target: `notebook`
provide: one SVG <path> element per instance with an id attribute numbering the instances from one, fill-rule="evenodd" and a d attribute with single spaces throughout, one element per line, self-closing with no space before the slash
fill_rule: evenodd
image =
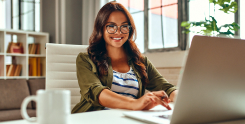
<path id="1" fill-rule="evenodd" d="M 185 64 L 182 75 L 177 86 L 179 90 L 172 111 L 163 110 L 135 111 L 122 113 L 127 117 L 133 118 L 148 122 L 157 123 L 210 123 L 226 121 L 240 119 L 244 119 L 245 115 L 245 40 L 228 38 L 223 38 L 204 36 L 193 36 L 192 42 Z"/>

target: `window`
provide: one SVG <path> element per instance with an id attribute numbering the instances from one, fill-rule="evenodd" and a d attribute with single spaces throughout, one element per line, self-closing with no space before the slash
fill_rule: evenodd
<path id="1" fill-rule="evenodd" d="M 242 16 L 240 16 L 233 13 L 226 14 L 218 9 L 220 9 L 220 6 L 216 5 L 215 7 L 214 5 L 209 3 L 209 0 L 189 0 L 189 21 L 204 21 L 206 16 L 207 19 L 209 19 L 209 16 L 214 16 L 217 21 L 217 25 L 218 27 L 225 24 L 230 24 L 234 22 L 238 23 L 239 22 L 235 20 L 236 16 L 239 16 L 238 19 L 240 18 L 240 36 L 241 38 L 245 38 L 245 34 L 244 36 L 245 30 L 245 22 L 244 24 L 245 18 Z M 245 13 L 244 14 L 245 9 L 241 7 L 243 5 L 245 5 L 245 1 L 243 0 L 234 0 L 240 5 L 240 9 L 240 11 L 238 6 L 238 12 L 240 12 L 240 15 L 244 15 Z M 189 46 L 191 43 L 192 37 L 196 34 L 194 33 L 189 33 Z M 198 31 L 200 31 L 200 28 L 191 28 L 191 30 Z M 201 7 L 196 7 L 199 6 L 202 5 Z M 235 33 L 234 31 L 233 33 Z"/>
<path id="2" fill-rule="evenodd" d="M 177 0 L 149 0 L 148 16 L 149 20 L 148 26 L 149 34 L 148 32 L 149 37 L 148 48 L 151 49 L 169 48 L 178 46 L 178 13 Z"/>
<path id="3" fill-rule="evenodd" d="M 40 31 L 40 0 L 22 0 L 20 1 L 16 0 L 12 0 L 13 3 L 12 4 L 13 18 L 12 16 L 13 24 L 13 29 L 18 29 L 32 31 Z"/>
<path id="4" fill-rule="evenodd" d="M 123 5 L 128 9 L 132 16 L 135 22 L 135 24 L 137 31 L 137 37 L 136 41 L 135 41 L 138 47 L 143 54 L 144 50 L 144 20 L 143 22 L 144 18 L 144 0 L 117 0 L 117 2 L 121 3 Z"/>
<path id="5" fill-rule="evenodd" d="M 0 14 L 1 18 L 0 23 L 0 28 L 5 29 L 23 30 L 32 31 L 40 31 L 40 0 L 0 0 Z"/>
<path id="6" fill-rule="evenodd" d="M 4 18 L 2 19 L 1 17 L 0 22 L 0 28 L 5 29 L 21 30 L 32 31 L 40 31 L 40 0 L 0 0 L 0 16 Z M 17 42 L 17 36 L 15 35 L 11 35 L 13 36 L 7 36 L 6 40 L 7 39 L 10 43 L 10 41 Z M 33 43 L 34 42 L 34 38 L 32 37 L 28 37 L 28 41 L 29 43 Z"/>
<path id="7" fill-rule="evenodd" d="M 186 4 L 186 0 L 130 0 L 115 0 L 118 2 L 124 5 L 129 11 L 133 17 L 134 19 L 137 31 L 137 38 L 135 42 L 142 53 L 147 52 L 163 51 L 176 50 L 184 50 L 185 48 L 185 40 L 181 40 L 183 39 L 185 34 L 179 33 L 180 31 L 181 33 L 180 26 L 180 21 L 183 20 L 183 21 L 187 19 L 186 15 L 182 14 L 186 12 L 186 8 L 178 5 L 179 4 Z M 178 11 L 184 12 L 179 15 Z M 179 19 L 177 18 L 182 17 Z M 148 9 L 143 9 L 146 8 Z"/>

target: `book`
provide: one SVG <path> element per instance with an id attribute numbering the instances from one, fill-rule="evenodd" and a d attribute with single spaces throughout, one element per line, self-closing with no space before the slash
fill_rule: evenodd
<path id="1" fill-rule="evenodd" d="M 6 76 L 8 73 L 10 65 L 6 65 Z"/>
<path id="2" fill-rule="evenodd" d="M 32 67 L 30 63 L 30 58 L 29 61 L 28 68 L 29 66 L 28 71 L 29 69 L 28 73 L 29 71 L 29 76 L 32 76 Z"/>
<path id="3" fill-rule="evenodd" d="M 14 76 L 15 68 L 16 70 L 16 65 L 13 65 L 13 67 L 11 71 L 10 76 Z"/>
<path id="4" fill-rule="evenodd" d="M 7 49 L 7 53 L 10 53 L 10 47 L 13 42 L 9 42 Z"/>
<path id="5" fill-rule="evenodd" d="M 36 53 L 34 54 L 40 54 L 40 44 L 38 42 L 36 45 Z"/>
<path id="6" fill-rule="evenodd" d="M 36 44 L 32 44 L 31 51 L 30 55 L 31 54 L 35 54 L 36 50 Z"/>
<path id="7" fill-rule="evenodd" d="M 22 67 L 22 65 L 16 65 L 16 67 L 15 71 L 14 76 L 20 76 L 21 71 Z"/>
<path id="8" fill-rule="evenodd" d="M 29 52 L 29 55 L 31 50 L 32 44 L 28 44 L 28 54 Z"/>
<path id="9" fill-rule="evenodd" d="M 7 76 L 10 76 L 12 68 L 13 68 L 13 67 L 12 63 L 11 65 L 9 65 L 8 69 Z"/>
<path id="10" fill-rule="evenodd" d="M 41 58 L 39 56 L 37 59 L 37 76 L 41 76 Z"/>
<path id="11" fill-rule="evenodd" d="M 15 72 L 16 65 L 11 64 L 8 71 L 7 76 L 14 76 L 14 72 Z"/>
<path id="12" fill-rule="evenodd" d="M 23 46 L 21 42 L 13 43 L 15 42 L 10 42 L 8 48 L 7 49 L 7 53 L 16 53 L 23 54 L 24 53 Z"/>
<path id="13" fill-rule="evenodd" d="M 31 43 L 33 44 L 28 44 L 28 53 L 31 54 L 40 54 L 40 43 Z"/>
<path id="14" fill-rule="evenodd" d="M 35 57 L 31 58 L 29 58 L 29 66 L 30 64 L 29 69 L 30 69 L 29 72 L 30 75 L 28 76 L 37 76 L 37 58 Z"/>

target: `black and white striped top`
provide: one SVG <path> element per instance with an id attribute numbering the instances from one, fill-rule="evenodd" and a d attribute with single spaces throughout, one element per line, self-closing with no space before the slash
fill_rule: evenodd
<path id="1" fill-rule="evenodd" d="M 121 73 L 113 70 L 113 80 L 111 88 L 112 91 L 119 94 L 129 97 L 133 98 L 137 98 L 138 90 L 139 90 L 138 81 L 134 72 L 132 68 L 130 66 L 130 70 L 126 73 Z"/>

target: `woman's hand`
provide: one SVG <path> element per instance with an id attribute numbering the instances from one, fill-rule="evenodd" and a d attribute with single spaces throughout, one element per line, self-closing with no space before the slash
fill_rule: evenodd
<path id="1" fill-rule="evenodd" d="M 145 95 L 138 99 L 136 99 L 133 101 L 132 101 L 131 105 L 133 110 L 148 110 L 160 104 L 161 105 L 165 107 L 169 110 L 171 110 L 170 106 L 167 104 L 171 101 L 168 98 L 167 94 L 163 91 L 157 91 L 153 92 L 150 92 L 145 94 Z"/>

